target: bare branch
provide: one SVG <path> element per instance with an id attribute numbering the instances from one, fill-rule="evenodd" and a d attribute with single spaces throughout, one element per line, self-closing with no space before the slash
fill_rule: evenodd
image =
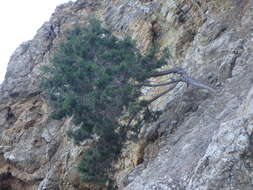
<path id="1" fill-rule="evenodd" d="M 216 92 L 216 90 L 208 85 L 200 81 L 189 76 L 185 74 L 185 75 L 182 76 L 182 82 L 186 82 L 186 83 L 197 87 L 206 89 L 214 93 Z"/>
<path id="2" fill-rule="evenodd" d="M 151 87 L 157 87 L 170 85 L 178 82 L 182 81 L 181 77 L 180 79 L 171 79 L 171 81 L 165 83 L 155 84 L 146 83 L 135 85 L 140 87 L 142 87 L 140 86 Z"/>
<path id="3" fill-rule="evenodd" d="M 180 68 L 173 68 L 168 70 L 159 72 L 155 72 L 149 76 L 152 77 L 157 77 L 166 75 L 174 73 L 180 75 L 180 77 L 176 79 L 174 79 L 172 78 L 169 82 L 157 84 L 151 84 L 147 83 L 141 84 L 136 85 L 136 87 L 140 87 L 144 86 L 151 87 L 155 87 L 171 85 L 169 88 L 156 96 L 149 100 L 148 99 L 147 105 L 151 105 L 150 104 L 166 94 L 171 91 L 176 87 L 179 82 L 184 82 L 186 83 L 197 87 L 206 89 L 212 92 L 216 92 L 216 90 L 208 85 L 188 75 L 184 69 Z M 130 126 L 130 125 L 135 118 L 139 113 L 140 109 L 139 111 L 133 114 L 132 115 L 130 118 L 126 127 Z"/>
<path id="4" fill-rule="evenodd" d="M 159 71 L 153 73 L 148 76 L 153 77 L 157 77 L 166 75 L 170 74 L 174 74 L 172 73 L 177 74 L 181 74 L 181 75 L 185 73 L 184 69 L 180 68 L 173 68 L 168 70 L 162 71 L 159 72 Z"/>
<path id="5" fill-rule="evenodd" d="M 181 75 L 181 78 L 177 79 L 176 82 L 184 82 L 186 83 L 197 87 L 206 89 L 212 92 L 216 92 L 216 90 L 208 85 L 194 78 L 193 78 L 187 74 L 185 70 L 181 68 L 173 68 L 165 71 L 155 72 L 149 76 L 152 77 L 157 77 L 166 75 L 171 74 L 177 74 Z M 155 85 L 150 84 L 144 85 L 147 86 L 153 87 L 160 86 L 165 86 L 166 84 L 167 83 L 163 83 L 161 84 L 153 84 Z M 169 85 L 174 83 L 175 82 L 171 81 L 167 84 Z"/>

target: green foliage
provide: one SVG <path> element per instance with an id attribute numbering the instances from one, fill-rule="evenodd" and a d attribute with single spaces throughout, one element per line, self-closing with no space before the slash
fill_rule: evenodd
<path id="1" fill-rule="evenodd" d="M 98 144 L 97 142 L 95 146 L 94 146 L 88 149 L 85 153 L 81 162 L 79 166 L 79 170 L 81 171 L 81 176 L 84 181 L 100 183 L 105 183 L 108 179 L 108 175 L 107 177 L 106 172 L 108 172 L 108 168 L 104 166 L 110 166 L 111 162 L 111 161 L 116 159 L 116 155 L 120 152 L 119 138 L 117 134 L 112 132 L 111 134 L 107 134 L 107 136 L 100 139 Z"/>
<path id="2" fill-rule="evenodd" d="M 110 168 L 110 163 L 115 159 L 120 150 L 121 143 L 124 139 L 124 135 L 127 127 L 134 128 L 130 126 L 121 126 L 118 120 L 123 111 L 129 113 L 128 121 L 132 119 L 145 108 L 144 117 L 138 119 L 140 125 L 144 119 L 148 121 L 158 118 L 157 114 L 153 115 L 148 109 L 148 102 L 138 100 L 141 94 L 140 88 L 136 88 L 135 82 L 142 82 L 147 79 L 151 71 L 164 65 L 166 54 L 158 61 L 155 57 L 155 49 L 153 46 L 146 56 L 142 56 L 131 39 L 127 38 L 120 40 L 115 37 L 107 30 L 101 27 L 100 22 L 95 19 L 91 19 L 87 27 L 83 28 L 78 26 L 67 32 L 65 38 L 53 54 L 50 65 L 43 68 L 44 74 L 41 82 L 41 86 L 54 110 L 52 117 L 55 119 L 60 119 L 67 116 L 73 116 L 73 120 L 76 125 L 81 127 L 77 130 L 68 132 L 74 139 L 77 144 L 90 137 L 94 133 L 100 137 L 97 143 L 86 151 L 80 165 L 80 169 L 82 176 L 85 181 L 107 181 L 106 173 Z M 118 128 L 124 128 L 124 134 L 116 132 Z"/>

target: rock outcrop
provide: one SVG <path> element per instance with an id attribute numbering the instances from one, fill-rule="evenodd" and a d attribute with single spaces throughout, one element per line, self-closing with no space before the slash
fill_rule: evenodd
<path id="1" fill-rule="evenodd" d="M 119 189 L 130 190 L 150 190 L 154 189 L 167 190 L 238 190 L 253 190 L 253 122 L 253 32 L 253 13 L 250 0 L 145 0 L 78 0 L 57 7 L 49 22 L 45 23 L 38 31 L 33 40 L 23 43 L 15 51 L 10 60 L 5 78 L 0 91 L 0 189 L 51 190 L 76 190 L 81 189 L 94 190 L 98 188 L 90 184 L 82 183 L 76 167 L 82 153 L 89 144 L 89 140 L 81 146 L 75 146 L 67 136 L 66 131 L 74 127 L 70 118 L 60 120 L 53 120 L 49 116 L 51 109 L 44 98 L 39 88 L 40 66 L 49 63 L 49 57 L 58 43 L 64 36 L 64 31 L 76 24 L 85 24 L 90 16 L 95 16 L 102 20 L 104 26 L 113 32 L 119 38 L 129 35 L 136 40 L 138 48 L 144 53 L 151 44 L 157 44 L 160 48 L 169 47 L 173 57 L 166 67 L 180 66 L 186 69 L 193 76 L 207 82 L 218 90 L 214 95 L 202 90 L 180 84 L 171 92 L 154 103 L 154 109 L 163 109 L 163 114 L 157 123 L 143 127 L 140 135 L 139 142 L 129 142 L 115 166 L 117 170 L 115 177 Z M 145 96 L 149 97 L 161 92 L 163 88 L 144 89 Z"/>

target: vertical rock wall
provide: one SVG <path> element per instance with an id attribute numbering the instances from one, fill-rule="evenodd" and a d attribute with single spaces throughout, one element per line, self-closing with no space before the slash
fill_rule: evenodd
<path id="1" fill-rule="evenodd" d="M 84 149 L 89 146 L 89 140 L 80 147 L 74 145 L 66 135 L 66 131 L 72 127 L 71 118 L 59 121 L 53 120 L 48 117 L 51 109 L 41 94 L 38 85 L 40 74 L 39 66 L 49 63 L 50 55 L 61 39 L 65 30 L 76 24 L 85 24 L 88 18 L 94 15 L 103 21 L 103 25 L 109 29 L 119 38 L 129 35 L 137 41 L 137 46 L 144 53 L 152 43 L 161 48 L 169 47 L 174 58 L 165 67 L 182 66 L 191 74 L 212 85 L 218 89 L 217 94 L 210 94 L 205 91 L 185 86 L 181 84 L 172 92 L 162 98 L 154 104 L 155 108 L 164 109 L 164 113 L 158 122 L 150 126 L 145 126 L 140 135 L 140 142 L 128 144 L 119 161 L 115 166 L 118 170 L 116 176 L 119 189 L 130 189 L 134 190 L 151 189 L 190 189 L 252 189 L 252 100 L 252 55 L 253 41 L 252 30 L 253 22 L 252 11 L 249 0 L 242 1 L 238 0 L 145 0 L 78 0 L 58 7 L 49 22 L 45 23 L 38 31 L 33 40 L 23 43 L 16 50 L 10 59 L 5 80 L 1 86 L 0 95 L 0 189 L 46 189 L 51 190 L 64 189 L 68 190 L 89 189 L 96 190 L 94 186 L 81 183 L 79 177 L 76 166 Z M 146 89 L 146 96 L 150 97 L 160 92 L 164 88 Z"/>

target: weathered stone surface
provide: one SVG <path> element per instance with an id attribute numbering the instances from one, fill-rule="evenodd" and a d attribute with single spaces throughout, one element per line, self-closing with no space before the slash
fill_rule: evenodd
<path id="1" fill-rule="evenodd" d="M 202 1 L 192 0 L 155 0 L 151 1 L 133 0 L 78 0 L 57 7 L 49 22 L 45 23 L 38 31 L 33 40 L 23 43 L 16 50 L 10 60 L 5 80 L 0 88 L 0 188 L 24 189 L 71 190 L 86 189 L 95 190 L 96 186 L 81 183 L 76 167 L 83 151 L 92 142 L 88 141 L 81 146 L 75 146 L 66 135 L 67 130 L 74 127 L 69 118 L 58 121 L 49 118 L 50 108 L 40 91 L 38 85 L 40 74 L 39 66 L 49 64 L 49 56 L 62 38 L 65 30 L 78 23 L 85 24 L 90 16 L 95 15 L 103 21 L 104 26 L 111 30 L 117 37 L 121 38 L 128 35 L 135 39 L 138 47 L 144 53 L 152 43 L 161 48 L 169 46 L 173 57 L 166 67 L 182 66 L 192 75 L 205 81 L 217 88 L 217 94 L 210 94 L 204 90 L 193 88 L 180 84 L 172 91 L 153 104 L 154 109 L 160 109 L 164 111 L 159 121 L 149 126 L 145 126 L 141 131 L 138 142 L 128 142 L 119 160 L 115 165 L 117 171 L 115 175 L 119 189 L 132 190 L 150 190 L 155 189 L 166 190 L 249 189 L 253 189 L 253 151 L 252 147 L 253 113 L 253 90 L 252 86 L 253 58 L 253 37 L 252 33 L 253 19 L 250 1 L 226 0 L 206 0 Z M 154 89 L 143 89 L 146 98 L 152 97 L 165 89 L 161 87 Z M 154 82 L 165 81 L 168 77 L 161 77 Z"/>
<path id="2" fill-rule="evenodd" d="M 251 104 L 248 100 L 252 93 L 251 89 L 252 85 L 251 75 L 252 71 L 252 39 L 249 24 L 249 17 L 252 18 L 251 9 L 244 7 L 244 16 L 239 18 L 241 23 L 246 25 L 237 25 L 231 22 L 221 25 L 226 26 L 226 30 L 217 23 L 222 21 L 216 17 L 214 21 L 213 16 L 211 12 L 206 21 L 199 29 L 190 48 L 187 49 L 185 57 L 182 61 L 183 66 L 191 72 L 204 78 L 207 76 L 207 72 L 213 72 L 219 79 L 223 83 L 219 93 L 206 98 L 201 102 L 197 103 L 197 108 L 187 115 L 180 119 L 182 123 L 173 132 L 167 133 L 160 139 L 158 144 L 159 152 L 153 160 L 148 160 L 133 170 L 132 174 L 127 174 L 134 180 L 130 180 L 123 189 L 135 190 L 144 189 L 185 189 L 189 190 L 198 189 L 253 189 L 252 176 L 252 152 L 251 148 L 252 134 L 250 122 L 252 116 L 249 115 Z M 176 109 L 185 103 L 181 100 L 176 106 L 168 107 L 167 114 L 173 114 Z M 198 100 L 194 96 L 187 104 L 188 106 Z M 165 122 L 167 129 L 170 128 L 169 122 Z M 183 110 L 177 110 L 180 116 Z M 228 64 L 228 68 L 224 68 L 224 64 Z M 220 85 L 214 81 L 213 85 Z M 183 97 L 190 94 L 183 93 Z M 133 178 L 136 169 L 138 172 Z M 243 34 L 240 32 L 243 27 Z M 166 183 L 172 181 L 172 184 Z"/>

